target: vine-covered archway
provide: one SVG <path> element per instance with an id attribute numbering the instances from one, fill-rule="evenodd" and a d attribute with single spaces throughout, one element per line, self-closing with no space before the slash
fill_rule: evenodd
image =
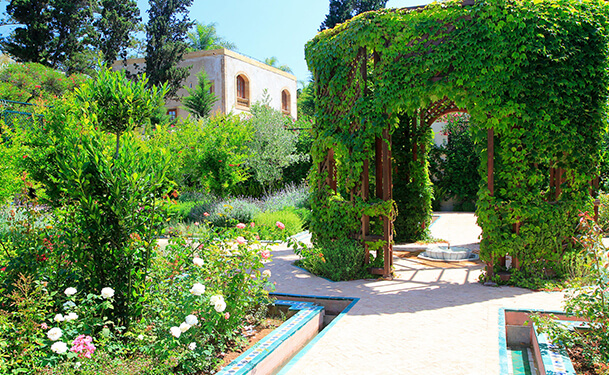
<path id="1" fill-rule="evenodd" d="M 560 257 L 575 230 L 578 211 L 591 205 L 590 189 L 598 172 L 601 134 L 605 132 L 608 78 L 608 5 L 601 1 L 554 0 L 474 1 L 469 0 L 432 4 L 427 7 L 369 12 L 317 35 L 306 47 L 306 57 L 317 84 L 315 140 L 311 154 L 319 167 L 312 174 L 314 193 L 312 229 L 314 241 L 327 243 L 345 237 L 360 238 L 373 272 L 390 276 L 395 215 L 408 216 L 403 203 L 396 210 L 393 188 L 394 174 L 404 177 L 403 165 L 409 165 L 408 178 L 424 188 L 427 168 L 419 153 L 426 145 L 426 122 L 443 111 L 466 109 L 471 117 L 476 141 L 481 151 L 481 186 L 476 214 L 483 231 L 480 254 L 491 272 L 494 262 L 507 254 L 517 257 L 520 266 L 533 270 L 542 270 Z M 430 211 L 424 208 L 415 222 L 407 219 L 408 224 L 424 227 Z M 406 143 L 409 147 L 400 160 L 394 153 Z M 377 258 L 369 259 L 369 250 L 377 250 Z M 402 139 L 392 145 L 392 137 Z"/>

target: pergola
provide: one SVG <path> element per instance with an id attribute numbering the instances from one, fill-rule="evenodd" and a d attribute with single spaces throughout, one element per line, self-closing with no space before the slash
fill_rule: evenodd
<path id="1" fill-rule="evenodd" d="M 575 230 L 578 209 L 586 209 L 598 184 L 598 166 L 601 134 L 605 131 L 608 79 L 607 5 L 600 1 L 490 1 L 482 3 L 466 0 L 419 7 L 365 13 L 331 30 L 321 33 L 306 46 L 306 57 L 317 84 L 316 136 L 312 154 L 318 166 L 312 177 L 316 186 L 312 228 L 314 239 L 330 241 L 337 236 L 347 235 L 362 241 L 366 264 L 371 262 L 370 252 L 375 249 L 377 261 L 370 271 L 388 278 L 391 274 L 395 215 L 409 215 L 399 206 L 409 199 L 417 200 L 416 194 L 398 199 L 397 210 L 393 191 L 394 174 L 412 174 L 407 183 L 416 184 L 417 176 L 426 176 L 428 143 L 423 135 L 437 118 L 451 112 L 469 112 L 481 155 L 481 186 L 477 208 L 478 222 L 482 228 L 481 257 L 487 264 L 487 277 L 492 276 L 493 266 L 508 254 L 530 267 L 542 268 L 562 254 Z M 397 164 L 392 139 L 396 131 L 410 144 Z M 332 233 L 330 228 L 344 228 L 344 232 Z M 428 221 L 421 220 L 413 225 L 426 226 Z"/>

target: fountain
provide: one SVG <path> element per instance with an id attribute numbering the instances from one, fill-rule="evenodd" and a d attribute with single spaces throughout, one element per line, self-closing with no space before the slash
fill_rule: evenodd
<path id="1" fill-rule="evenodd" d="M 470 261 L 479 259 L 478 255 L 472 252 L 472 250 L 467 248 L 461 247 L 451 247 L 449 243 L 445 245 L 433 245 L 427 248 L 428 249 L 417 257 L 427 260 L 438 261 Z"/>

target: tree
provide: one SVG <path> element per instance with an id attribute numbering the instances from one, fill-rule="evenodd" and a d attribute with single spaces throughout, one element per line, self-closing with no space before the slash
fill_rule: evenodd
<path id="1" fill-rule="evenodd" d="M 200 50 L 209 50 L 223 48 L 233 50 L 237 49 L 235 44 L 225 40 L 221 37 L 217 35 L 215 23 L 210 23 L 206 25 L 197 21 L 196 21 L 192 30 L 187 33 L 190 44 L 189 50 L 195 51 Z"/>
<path id="2" fill-rule="evenodd" d="M 3 51 L 21 62 L 37 62 L 49 66 L 49 47 L 53 39 L 50 25 L 51 17 L 50 1 L 39 1 L 29 0 L 21 1 L 13 0 L 7 6 L 6 11 L 9 16 L 11 21 L 21 26 L 15 28 L 9 37 L 4 37 L 0 41 Z"/>
<path id="3" fill-rule="evenodd" d="M 297 96 L 297 102 L 298 116 L 299 118 L 304 115 L 307 116 L 315 116 L 315 83 L 313 79 L 310 79 L 308 83 L 304 83 L 302 88 L 298 89 Z"/>
<path id="4" fill-rule="evenodd" d="M 265 92 L 265 97 L 262 102 L 258 102 L 253 105 L 251 111 L 253 117 L 249 120 L 254 130 L 254 135 L 249 143 L 250 153 L 251 155 L 247 163 L 254 173 L 255 178 L 263 187 L 266 193 L 274 184 L 282 179 L 284 169 L 302 159 L 302 155 L 297 154 L 296 145 L 298 138 L 297 134 L 287 129 L 292 123 L 291 117 L 286 117 L 280 112 L 271 108 L 268 104 L 270 100 Z"/>
<path id="5" fill-rule="evenodd" d="M 62 70 L 69 74 L 80 72 L 92 74 L 94 70 L 96 62 L 96 53 L 93 47 L 93 42 L 98 39 L 95 30 L 93 27 L 95 0 L 53 0 L 53 4 L 51 26 L 55 36 L 51 48 L 51 67 Z"/>
<path id="6" fill-rule="evenodd" d="M 139 9 L 135 0 L 125 0 L 121 1 L 113 0 L 101 0 L 101 17 L 95 22 L 95 26 L 99 34 L 99 39 L 97 45 L 102 53 L 104 62 L 108 67 L 119 57 L 125 61 L 127 58 L 127 49 L 133 45 L 133 33 L 138 30 L 141 21 Z"/>
<path id="7" fill-rule="evenodd" d="M 342 23 L 358 14 L 369 11 L 382 9 L 386 6 L 387 0 L 330 0 L 329 12 L 320 27 L 319 31 L 332 28 L 338 24 Z"/>
<path id="8" fill-rule="evenodd" d="M 201 70 L 197 75 L 198 83 L 195 89 L 185 87 L 189 94 L 189 96 L 185 97 L 182 101 L 189 112 L 198 118 L 203 118 L 208 117 L 215 103 L 218 99 L 210 90 L 211 84 L 208 80 L 205 70 Z"/>
<path id="9" fill-rule="evenodd" d="M 290 67 L 286 65 L 284 65 L 278 66 L 278 60 L 274 55 L 273 57 L 267 58 L 264 61 L 265 64 L 269 65 L 278 69 L 284 71 L 288 73 L 292 73 L 292 71 Z"/>
<path id="10" fill-rule="evenodd" d="M 148 11 L 150 20 L 146 26 L 147 38 L 147 43 L 145 61 L 145 71 L 149 79 L 149 86 L 156 86 L 166 82 L 170 88 L 166 97 L 174 97 L 182 82 L 189 74 L 189 67 L 177 67 L 187 49 L 186 34 L 193 23 L 188 19 L 188 7 L 192 4 L 192 0 L 149 0 L 150 7 Z"/>
<path id="11" fill-rule="evenodd" d="M 91 72 L 94 65 L 94 52 L 91 44 L 96 38 L 95 31 L 92 26 L 93 20 L 93 11 L 96 6 L 96 0 L 45 0 L 41 1 L 31 0 L 12 0 L 6 8 L 11 21 L 19 25 L 11 34 L 0 41 L 3 51 L 13 57 L 20 62 L 36 62 L 68 73 L 83 72 Z"/>

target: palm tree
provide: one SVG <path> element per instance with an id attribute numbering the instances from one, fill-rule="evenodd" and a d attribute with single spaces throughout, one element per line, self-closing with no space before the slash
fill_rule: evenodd
<path id="1" fill-rule="evenodd" d="M 197 21 L 193 26 L 193 30 L 188 32 L 187 36 L 190 42 L 189 51 L 204 50 L 208 50 L 222 48 L 233 50 L 237 49 L 235 44 L 225 40 L 221 37 L 217 35 L 215 23 L 210 23 L 206 25 Z"/>
<path id="2" fill-rule="evenodd" d="M 284 65 L 278 66 L 278 61 L 277 57 L 273 56 L 274 57 L 266 58 L 264 61 L 264 63 L 271 66 L 286 72 L 289 73 L 293 73 L 290 67 L 286 65 Z"/>

